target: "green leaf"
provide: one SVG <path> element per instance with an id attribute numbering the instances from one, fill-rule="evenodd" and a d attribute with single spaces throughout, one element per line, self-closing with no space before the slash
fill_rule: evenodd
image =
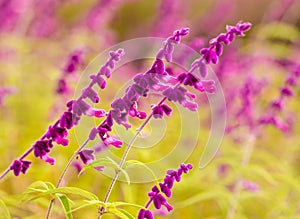
<path id="1" fill-rule="evenodd" d="M 143 208 L 145 207 L 137 204 L 136 204 L 124 202 L 114 202 L 110 203 L 107 203 L 107 206 L 110 207 L 125 206 L 130 206 L 139 208 Z"/>
<path id="2" fill-rule="evenodd" d="M 123 173 L 125 177 L 128 184 L 130 184 L 130 179 L 128 174 L 124 169 L 120 168 L 118 163 L 117 163 L 112 159 L 109 157 L 104 157 L 106 158 L 101 158 L 94 161 L 84 166 L 80 172 L 79 175 L 81 174 L 88 169 L 92 167 L 102 166 L 111 167 L 117 171 L 119 171 Z"/>
<path id="3" fill-rule="evenodd" d="M 56 188 L 53 184 L 49 182 L 45 182 L 45 183 L 49 190 L 51 189 L 55 189 Z"/>
<path id="4" fill-rule="evenodd" d="M 37 195 L 33 197 L 26 201 L 32 201 L 39 198 L 43 197 L 47 195 L 56 195 L 57 193 L 60 194 L 78 195 L 89 199 L 92 200 L 98 200 L 98 197 L 94 194 L 85 190 L 79 188 L 73 187 L 59 187 L 61 188 L 50 189 L 52 190 L 38 191 L 39 192 L 43 193 L 38 195 Z"/>
<path id="5" fill-rule="evenodd" d="M 121 212 L 121 209 L 119 209 L 112 207 L 114 208 L 108 208 L 108 212 L 113 214 L 117 216 L 122 219 L 130 219 L 134 218 L 132 215 L 127 212 L 125 213 L 123 209 Z"/>
<path id="6" fill-rule="evenodd" d="M 0 218 L 7 219 L 11 219 L 11 217 L 7 207 L 3 200 L 0 199 Z"/>
<path id="7" fill-rule="evenodd" d="M 127 216 L 128 219 L 135 219 L 135 217 L 128 212 L 123 209 L 119 209 L 119 211 L 123 213 L 123 214 Z"/>
<path id="8" fill-rule="evenodd" d="M 51 189 L 55 188 L 55 186 L 51 183 L 49 182 L 37 181 L 33 183 L 25 190 L 27 191 L 23 192 L 21 199 L 25 201 L 30 201 L 30 199 L 31 199 L 29 195 L 32 195 L 32 193 L 37 193 L 35 192 L 42 193 L 43 193 Z"/>
<path id="9" fill-rule="evenodd" d="M 59 199 L 64 209 L 65 215 L 67 219 L 73 219 L 72 212 L 71 214 L 71 209 L 70 205 L 69 200 L 66 195 L 58 195 L 58 199 Z"/>
<path id="10" fill-rule="evenodd" d="M 101 201 L 95 200 L 84 200 L 82 205 L 81 203 L 80 203 L 78 202 L 75 203 L 79 204 L 78 203 L 80 204 L 79 205 L 79 207 L 73 209 L 72 212 L 74 212 L 85 207 L 95 206 L 100 207 L 98 206 L 103 206 L 105 209 L 107 206 L 107 204 Z"/>
<path id="11" fill-rule="evenodd" d="M 116 165 L 117 165 L 117 169 L 115 170 L 120 170 L 124 175 L 128 184 L 130 184 L 130 179 L 128 174 L 124 169 L 119 167 L 119 166 L 114 160 L 109 157 L 106 158 L 108 159 L 113 163 Z"/>
<path id="12" fill-rule="evenodd" d="M 36 189 L 41 187 L 42 188 L 46 189 L 47 190 L 55 188 L 55 186 L 51 183 L 49 182 L 37 181 L 33 183 L 27 188 L 36 188 Z"/>
<path id="13" fill-rule="evenodd" d="M 118 165 L 115 165 L 115 163 L 112 163 L 109 159 L 105 158 L 100 158 L 96 160 L 91 162 L 83 167 L 81 171 L 79 173 L 80 176 L 83 172 L 92 167 L 102 166 L 111 167 L 115 169 L 118 169 Z"/>

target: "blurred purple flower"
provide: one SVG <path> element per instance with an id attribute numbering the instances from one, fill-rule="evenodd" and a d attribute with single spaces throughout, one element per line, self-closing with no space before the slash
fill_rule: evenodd
<path id="1" fill-rule="evenodd" d="M 0 88 L 0 106 L 2 105 L 5 97 L 12 94 L 16 93 L 16 88 L 12 86 L 7 86 L 9 87 L 4 87 Z"/>
<path id="2" fill-rule="evenodd" d="M 243 188 L 248 191 L 251 192 L 258 192 L 260 190 L 260 186 L 257 184 L 251 181 L 247 180 L 243 180 L 242 183 Z"/>
<path id="3" fill-rule="evenodd" d="M 89 149 L 85 149 L 81 151 L 77 154 L 81 157 L 80 158 L 84 164 L 87 164 L 95 159 L 94 154 L 94 150 Z"/>

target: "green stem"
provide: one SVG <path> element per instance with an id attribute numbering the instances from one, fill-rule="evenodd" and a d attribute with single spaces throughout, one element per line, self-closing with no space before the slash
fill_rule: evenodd
<path id="1" fill-rule="evenodd" d="M 242 189 L 242 184 L 243 178 L 241 174 L 239 174 L 236 182 L 233 189 L 233 193 L 230 207 L 226 217 L 226 219 L 233 219 L 235 216 L 237 210 L 238 202 L 239 197 Z M 255 134 L 250 134 L 247 141 L 243 155 L 243 157 L 241 163 L 241 168 L 242 168 L 248 165 L 253 149 L 254 149 L 256 136 Z"/>
<path id="2" fill-rule="evenodd" d="M 75 159 L 80 151 L 85 147 L 90 140 L 88 138 L 73 154 L 71 158 L 70 158 L 61 175 L 56 185 L 57 188 L 60 187 L 61 184 L 68 170 L 72 163 Z M 51 212 L 54 202 L 55 199 L 54 198 L 50 200 L 50 203 L 47 212 L 46 219 L 49 219 L 50 217 Z"/>
<path id="3" fill-rule="evenodd" d="M 148 123 L 153 116 L 153 111 L 147 118 L 137 131 L 129 143 L 125 151 L 119 164 L 119 169 L 123 168 L 123 166 L 130 151 L 135 141 L 141 132 Z M 114 187 L 117 180 L 121 172 L 120 170 L 117 170 L 113 179 L 107 191 L 104 201 L 104 203 L 107 203 L 108 200 Z M 104 208 L 100 207 L 99 206 L 98 217 L 96 218 L 100 219 L 103 214 L 104 214 L 105 210 Z M 168 98 L 164 97 L 158 104 L 159 105 L 163 103 Z"/>

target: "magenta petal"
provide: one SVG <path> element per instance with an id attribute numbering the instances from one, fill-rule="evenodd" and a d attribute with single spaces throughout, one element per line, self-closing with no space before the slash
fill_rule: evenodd
<path id="1" fill-rule="evenodd" d="M 89 149 L 85 149 L 81 151 L 77 154 L 79 155 L 81 159 L 84 164 L 88 164 L 90 162 L 94 160 L 94 150 Z"/>
<path id="2" fill-rule="evenodd" d="M 49 155 L 44 155 L 43 157 L 42 155 L 42 160 L 43 160 L 51 165 L 54 165 L 55 161 L 55 159 L 51 157 L 47 156 Z"/>
<path id="3" fill-rule="evenodd" d="M 109 137 L 108 138 L 104 140 L 104 144 L 108 146 L 108 145 L 112 145 L 116 147 L 117 148 L 121 148 L 122 144 L 122 141 L 118 139 L 111 136 Z"/>

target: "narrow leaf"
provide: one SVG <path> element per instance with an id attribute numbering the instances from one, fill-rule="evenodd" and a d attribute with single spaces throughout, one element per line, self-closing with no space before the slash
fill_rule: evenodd
<path id="1" fill-rule="evenodd" d="M 111 203 L 107 203 L 107 206 L 110 207 L 125 206 L 127 206 L 136 207 L 140 209 L 140 208 L 144 208 L 144 206 L 136 204 L 124 202 L 113 202 Z"/>
<path id="2" fill-rule="evenodd" d="M 0 218 L 7 219 L 11 219 L 11 217 L 7 207 L 3 200 L 0 199 Z"/>
<path id="3" fill-rule="evenodd" d="M 37 195 L 28 200 L 28 201 L 32 201 L 39 198 L 43 197 L 47 195 L 57 194 L 57 193 L 77 195 L 87 198 L 91 200 L 98 200 L 98 197 L 92 193 L 85 190 L 74 187 L 59 187 L 61 188 L 57 188 L 42 192 L 42 194 Z"/>
<path id="4" fill-rule="evenodd" d="M 69 200 L 66 195 L 58 195 L 58 199 L 59 199 L 64 209 L 65 215 L 67 219 L 73 219 L 72 212 L 71 214 L 71 209 L 70 205 Z"/>
<path id="5" fill-rule="evenodd" d="M 119 211 L 125 215 L 128 219 L 135 219 L 135 217 L 128 212 L 123 209 L 119 209 Z"/>
<path id="6" fill-rule="evenodd" d="M 73 208 L 74 209 L 70 212 L 74 212 L 81 209 L 85 207 L 97 206 L 97 207 L 101 206 L 105 208 L 107 207 L 107 204 L 101 201 L 95 200 L 84 200 L 82 205 L 81 202 L 79 205 L 79 207 Z M 78 204 L 79 202 L 75 202 Z"/>

